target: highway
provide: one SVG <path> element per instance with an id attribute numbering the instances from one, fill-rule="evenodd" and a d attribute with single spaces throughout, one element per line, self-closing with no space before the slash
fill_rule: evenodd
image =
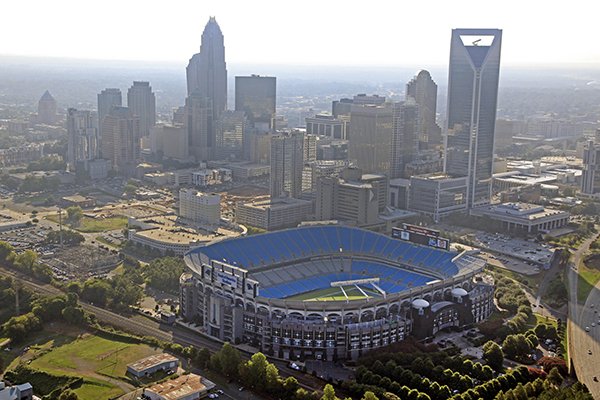
<path id="1" fill-rule="evenodd" d="M 79 305 L 86 311 L 95 315 L 99 321 L 139 336 L 151 336 L 163 341 L 177 343 L 183 346 L 205 347 L 213 353 L 221 349 L 222 343 L 185 328 L 178 325 L 173 326 L 160 323 L 149 318 L 135 319 L 80 301 Z M 276 359 L 269 359 L 278 368 L 282 377 L 294 376 L 303 387 L 310 390 L 320 390 L 324 384 L 314 377 L 287 367 L 287 362 Z M 64 294 L 61 290 L 51 285 L 34 282 L 30 278 L 6 269 L 0 268 L 0 275 L 10 276 L 15 279 L 19 279 L 22 284 L 37 293 L 50 296 Z M 242 359 L 249 359 L 252 354 L 242 351 Z"/>
<path id="2" fill-rule="evenodd" d="M 569 321 L 568 326 L 569 348 L 569 354 L 579 380 L 585 384 L 594 398 L 600 400 L 600 383 L 594 380 L 594 376 L 600 381 L 600 312 L 598 308 L 600 304 L 600 281 L 590 292 L 584 305 L 580 305 L 577 298 L 578 284 L 578 276 L 577 269 L 593 241 L 597 240 L 598 234 L 584 241 L 573 255 L 573 261 L 568 272 L 570 297 L 569 302 Z M 590 332 L 585 331 L 586 326 L 590 328 Z M 597 324 L 594 328 L 591 323 Z"/>

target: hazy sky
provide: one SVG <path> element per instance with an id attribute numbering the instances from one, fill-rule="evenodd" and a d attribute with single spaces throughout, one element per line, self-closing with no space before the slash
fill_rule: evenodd
<path id="1" fill-rule="evenodd" d="M 216 0 L 7 0 L 2 2 L 2 20 L 0 24 L 0 55 L 18 55 L 129 60 L 172 61 L 184 64 L 199 49 L 201 33 L 209 17 L 215 15 L 225 37 L 227 63 L 355 65 L 405 65 L 425 67 L 447 64 L 451 28 L 503 28 L 502 64 L 509 65 L 592 63 L 600 64 L 598 5 L 593 0 L 511 0 L 480 1 L 457 0 L 297 0 Z"/>

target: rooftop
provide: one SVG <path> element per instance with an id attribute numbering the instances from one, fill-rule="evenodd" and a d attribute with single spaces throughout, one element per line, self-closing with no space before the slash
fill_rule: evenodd
<path id="1" fill-rule="evenodd" d="M 158 384 L 154 385 L 146 389 L 145 390 L 156 394 L 167 400 L 177 400 L 187 398 L 187 397 L 199 392 L 204 392 L 211 389 L 215 386 L 213 383 L 198 375 L 193 374 L 189 374 Z"/>
<path id="2" fill-rule="evenodd" d="M 128 365 L 128 367 L 136 371 L 142 371 L 156 366 L 168 362 L 179 362 L 178 358 L 169 354 L 164 353 L 158 354 L 147 357 L 139 360 L 133 363 Z"/>

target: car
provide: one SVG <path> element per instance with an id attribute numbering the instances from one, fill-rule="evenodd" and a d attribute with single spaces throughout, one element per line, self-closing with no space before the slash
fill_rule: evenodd
<path id="1" fill-rule="evenodd" d="M 593 328 L 594 326 L 595 328 L 596 324 L 594 322 L 591 324 Z"/>
<path id="2" fill-rule="evenodd" d="M 224 394 L 224 391 L 220 389 L 218 389 L 217 392 L 217 394 L 222 395 Z"/>
<path id="3" fill-rule="evenodd" d="M 238 391 L 242 392 L 240 391 L 244 391 L 245 388 L 243 386 L 239 388 Z"/>
<path id="4" fill-rule="evenodd" d="M 590 330 L 589 326 L 586 326 L 585 329 L 586 332 L 589 332 Z"/>

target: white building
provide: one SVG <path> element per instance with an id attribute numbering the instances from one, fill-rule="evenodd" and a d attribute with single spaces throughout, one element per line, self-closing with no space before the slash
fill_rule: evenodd
<path id="1" fill-rule="evenodd" d="M 494 220 L 501 221 L 508 231 L 516 229 L 522 229 L 529 233 L 544 232 L 564 227 L 569 221 L 570 214 L 564 211 L 553 209 L 547 209 L 542 206 L 528 203 L 504 203 L 500 204 L 479 207 L 471 210 L 471 215 L 478 216 L 486 216 Z"/>
<path id="2" fill-rule="evenodd" d="M 179 192 L 179 203 L 180 201 L 179 213 L 180 217 L 198 223 L 219 224 L 220 218 L 220 195 L 215 193 L 204 193 L 189 189 L 181 189 Z"/>

